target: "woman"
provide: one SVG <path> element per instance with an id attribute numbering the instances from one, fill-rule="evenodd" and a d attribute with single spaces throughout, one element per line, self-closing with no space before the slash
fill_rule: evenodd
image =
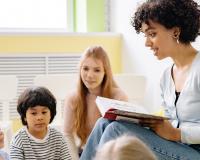
<path id="1" fill-rule="evenodd" d="M 151 49 L 159 60 L 169 57 L 174 61 L 173 65 L 166 69 L 161 79 L 161 95 L 163 103 L 162 104 L 165 110 L 165 116 L 168 116 L 171 120 L 158 121 L 151 119 L 138 121 L 141 125 L 125 122 L 109 121 L 102 118 L 97 122 L 89 138 L 81 157 L 81 160 L 90 160 L 95 154 L 95 150 L 98 145 L 100 146 L 107 141 L 108 141 L 125 133 L 128 134 L 133 134 L 146 143 L 154 152 L 160 160 L 180 160 L 196 160 L 200 159 L 200 87 L 200 54 L 191 44 L 198 35 L 200 27 L 200 11 L 197 4 L 192 0 L 172 0 L 168 1 L 164 0 L 148 0 L 141 5 L 137 10 L 133 18 L 132 24 L 138 33 L 143 32 L 146 38 L 145 45 Z"/>
<path id="2" fill-rule="evenodd" d="M 80 74 L 76 91 L 67 97 L 65 102 L 64 113 L 64 133 L 67 139 L 71 145 L 70 149 L 76 156 L 77 150 L 75 146 L 74 133 L 80 140 L 79 148 L 82 148 L 86 142 L 86 141 L 98 118 L 101 117 L 100 113 L 95 103 L 96 96 L 101 96 L 115 99 L 120 100 L 127 101 L 127 97 L 124 92 L 120 89 L 118 87 L 113 79 L 113 77 L 110 64 L 109 59 L 106 52 L 103 48 L 98 46 L 94 46 L 87 49 L 84 53 L 80 62 Z"/>

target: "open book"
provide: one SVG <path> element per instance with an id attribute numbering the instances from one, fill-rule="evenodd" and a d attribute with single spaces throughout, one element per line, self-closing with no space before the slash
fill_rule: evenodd
<path id="1" fill-rule="evenodd" d="M 166 117 L 158 116 L 148 113 L 143 107 L 136 104 L 131 103 L 117 100 L 106 98 L 98 96 L 96 99 L 96 103 L 100 111 L 101 115 L 105 118 L 112 120 L 125 120 L 132 121 L 136 123 L 137 123 L 139 119 L 155 119 L 160 120 L 169 119 Z"/>

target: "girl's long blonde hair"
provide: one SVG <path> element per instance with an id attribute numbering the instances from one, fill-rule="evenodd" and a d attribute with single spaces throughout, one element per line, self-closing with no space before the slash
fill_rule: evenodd
<path id="1" fill-rule="evenodd" d="M 106 52 L 102 47 L 98 46 L 94 46 L 87 49 L 86 50 L 83 55 L 80 61 L 79 72 L 79 77 L 77 90 L 76 94 L 73 99 L 72 104 L 75 108 L 75 114 L 74 127 L 73 129 L 74 131 L 80 139 L 81 141 L 81 146 L 85 144 L 88 136 L 89 135 L 89 131 L 86 124 L 87 113 L 87 109 L 86 96 L 88 92 L 88 90 L 84 84 L 81 78 L 81 74 L 80 73 L 82 65 L 85 59 L 89 57 L 102 61 L 102 62 L 104 69 L 105 74 L 101 85 L 101 96 L 105 97 L 112 98 L 112 88 L 117 87 L 117 86 L 113 78 L 113 74 L 112 74 L 110 62 L 108 56 Z"/>

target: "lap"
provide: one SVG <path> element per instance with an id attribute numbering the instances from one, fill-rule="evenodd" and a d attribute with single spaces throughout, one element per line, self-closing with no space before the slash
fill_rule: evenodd
<path id="1" fill-rule="evenodd" d="M 191 160 L 189 159 L 195 160 L 200 159 L 200 152 L 199 152 L 186 144 L 170 141 L 164 139 L 160 137 L 151 130 L 145 128 L 133 123 L 130 123 L 122 121 L 113 121 L 109 123 L 107 122 L 109 121 L 102 118 L 99 123 L 106 123 L 106 127 L 100 141 L 100 145 L 101 145 L 107 141 L 108 141 L 117 137 L 124 134 L 133 135 L 137 137 L 143 141 L 145 143 L 152 149 L 159 159 L 163 160 L 167 159 L 168 160 L 174 159 L 181 160 Z"/>

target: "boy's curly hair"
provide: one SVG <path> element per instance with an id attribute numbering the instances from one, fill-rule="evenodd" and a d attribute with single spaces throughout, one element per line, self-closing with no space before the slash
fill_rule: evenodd
<path id="1" fill-rule="evenodd" d="M 131 22 L 137 33 L 141 32 L 142 23 L 143 23 L 149 24 L 150 19 L 151 20 L 160 24 L 164 26 L 168 29 L 170 29 L 174 27 L 179 27 L 181 31 L 179 38 L 179 41 L 183 43 L 187 43 L 195 41 L 196 37 L 200 34 L 200 7 L 197 3 L 192 0 L 147 0 L 147 2 L 143 3 L 137 10 L 132 18 Z"/>

